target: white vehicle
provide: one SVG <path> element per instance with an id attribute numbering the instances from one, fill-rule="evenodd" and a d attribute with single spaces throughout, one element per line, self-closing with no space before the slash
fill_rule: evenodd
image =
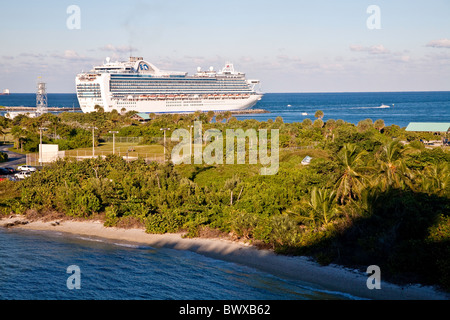
<path id="1" fill-rule="evenodd" d="M 21 166 L 20 166 L 16 169 L 19 171 L 34 172 L 38 171 L 37 170 L 36 168 L 31 166 L 25 165 Z"/>
<path id="2" fill-rule="evenodd" d="M 31 176 L 31 172 L 27 171 L 22 171 L 18 173 L 17 173 L 14 175 L 17 179 L 22 180 L 23 180 Z"/>

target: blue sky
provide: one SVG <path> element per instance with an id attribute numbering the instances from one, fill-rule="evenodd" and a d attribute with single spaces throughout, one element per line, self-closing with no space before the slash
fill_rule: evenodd
<path id="1" fill-rule="evenodd" d="M 0 26 L 0 89 L 8 88 L 13 92 L 34 92 L 38 75 L 48 83 L 49 92 L 75 93 L 74 79 L 77 73 L 102 63 L 107 55 L 114 60 L 127 60 L 132 47 L 133 55 L 141 56 L 163 69 L 194 73 L 198 66 L 221 68 L 228 61 L 233 62 L 238 70 L 246 73 L 249 78 L 260 79 L 263 92 L 336 92 L 450 90 L 450 0 L 417 1 L 395 0 L 318 0 L 314 1 L 292 0 L 222 0 L 176 0 L 86 1 L 82 0 L 60 1 L 8 1 L 2 0 Z M 77 5 L 81 11 L 81 30 L 67 29 L 67 7 Z M 380 7 L 381 29 L 370 30 L 365 23 L 371 15 L 366 10 L 371 4 Z"/>

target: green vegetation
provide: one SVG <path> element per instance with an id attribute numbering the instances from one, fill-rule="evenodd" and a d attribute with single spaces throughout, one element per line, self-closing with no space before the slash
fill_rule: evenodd
<path id="1" fill-rule="evenodd" d="M 259 122 L 255 120 L 238 121 L 230 115 L 221 115 L 221 122 L 213 123 L 209 114 L 154 116 L 149 124 L 139 124 L 131 121 L 129 115 L 107 114 L 100 111 L 92 114 L 60 114 L 53 130 L 46 131 L 46 140 L 56 130 L 55 136 L 65 137 L 77 147 L 84 146 L 82 137 L 90 135 L 85 125 L 96 124 L 100 135 L 112 129 L 119 131 L 121 136 L 142 136 L 147 143 L 162 135 L 160 127 L 187 128 L 196 118 L 204 122 L 203 129 L 216 128 L 223 131 L 227 128 L 280 129 L 280 166 L 278 174 L 271 176 L 259 175 L 260 165 L 179 165 L 147 163 L 142 159 L 130 162 L 116 156 L 79 161 L 68 159 L 58 161 L 24 181 L 15 183 L 6 181 L 0 183 L 0 212 L 26 214 L 29 209 L 39 213 L 60 212 L 72 217 L 82 218 L 103 217 L 106 226 L 142 225 L 149 233 L 185 232 L 190 237 L 197 237 L 207 230 L 246 240 L 273 249 L 279 253 L 311 256 L 323 264 L 334 263 L 356 267 L 376 264 L 382 268 L 384 277 L 394 281 L 436 284 L 450 291 L 450 151 L 442 147 L 427 149 L 418 140 L 427 136 L 408 132 L 397 126 L 385 126 L 382 120 L 365 120 L 355 125 L 339 120 L 322 121 L 323 113 L 318 112 L 316 121 L 287 124 L 279 117 L 275 121 Z M 10 124 L 22 128 L 26 122 L 27 133 L 37 134 L 33 120 L 23 119 L 24 123 Z M 308 155 L 314 159 L 305 167 L 301 162 Z M 15 128 L 17 140 L 27 135 Z"/>
<path id="2" fill-rule="evenodd" d="M 3 152 L 0 152 L 0 163 L 3 162 L 4 162 L 8 161 L 8 154 Z"/>

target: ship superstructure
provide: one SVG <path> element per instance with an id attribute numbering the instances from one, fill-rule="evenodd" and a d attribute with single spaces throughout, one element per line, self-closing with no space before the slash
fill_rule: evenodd
<path id="1" fill-rule="evenodd" d="M 126 62 L 111 62 L 108 57 L 103 65 L 95 67 L 89 72 L 79 74 L 76 78 L 76 87 L 78 99 L 82 111 L 86 113 L 96 111 L 97 105 L 109 112 L 115 109 L 119 112 L 128 111 L 133 111 L 149 113 L 177 113 L 201 111 L 220 111 L 237 110 L 251 108 L 263 97 L 256 89 L 259 84 L 259 80 L 247 80 L 245 74 L 235 71 L 233 64 L 227 63 L 221 71 L 215 71 L 212 67 L 205 71 L 198 68 L 196 73 L 191 76 L 184 72 L 163 71 L 140 57 L 132 57 Z"/>

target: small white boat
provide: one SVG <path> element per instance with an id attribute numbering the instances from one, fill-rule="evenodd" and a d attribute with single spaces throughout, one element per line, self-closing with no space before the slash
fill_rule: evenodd
<path id="1" fill-rule="evenodd" d="M 385 105 L 383 104 L 378 108 L 390 108 L 390 106 L 389 105 Z"/>
<path id="2" fill-rule="evenodd" d="M 302 113 L 303 116 L 307 116 L 309 114 L 305 112 Z"/>

